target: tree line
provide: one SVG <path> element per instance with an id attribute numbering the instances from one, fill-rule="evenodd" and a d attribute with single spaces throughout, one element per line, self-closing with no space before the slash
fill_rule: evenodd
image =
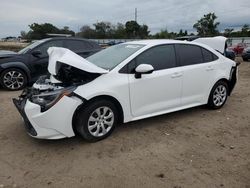
<path id="1" fill-rule="evenodd" d="M 180 29 L 180 32 L 170 32 L 166 29 L 162 30 L 158 33 L 151 35 L 148 26 L 144 24 L 141 25 L 135 21 L 131 20 L 126 22 L 125 24 L 121 23 L 113 24 L 109 22 L 105 22 L 103 21 L 95 23 L 92 26 L 88 25 L 83 25 L 78 33 L 71 30 L 66 26 L 61 29 L 57 27 L 50 23 L 46 23 L 42 24 L 34 23 L 29 26 L 30 30 L 27 32 L 21 30 L 21 37 L 25 39 L 30 40 L 40 39 L 48 37 L 47 33 L 60 34 L 69 34 L 73 36 L 76 36 L 91 39 L 149 39 L 156 39 L 167 38 L 172 39 L 178 37 L 186 36 L 190 35 L 194 35 L 194 33 L 188 33 L 187 30 Z M 224 32 L 219 32 L 218 27 L 220 23 L 216 21 L 218 17 L 213 13 L 208 13 L 198 20 L 192 27 L 197 31 L 197 35 L 203 37 L 207 37 L 221 35 L 228 37 L 250 37 L 250 27 L 246 24 L 242 26 L 241 30 L 236 31 L 230 28 L 225 28 Z"/>

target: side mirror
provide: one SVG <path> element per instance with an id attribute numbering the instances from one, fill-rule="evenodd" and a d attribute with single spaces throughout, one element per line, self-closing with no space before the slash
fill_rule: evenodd
<path id="1" fill-rule="evenodd" d="M 36 50 L 31 53 L 34 57 L 40 57 L 41 53 L 42 54 L 40 50 Z"/>
<path id="2" fill-rule="evenodd" d="M 141 64 L 137 66 L 135 70 L 135 78 L 141 78 L 141 75 L 144 74 L 149 74 L 153 72 L 154 70 L 153 66 L 148 64 Z"/>

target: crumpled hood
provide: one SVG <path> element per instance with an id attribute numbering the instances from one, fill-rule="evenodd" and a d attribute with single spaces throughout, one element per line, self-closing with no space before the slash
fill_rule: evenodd
<path id="1" fill-rule="evenodd" d="M 224 52 L 226 48 L 226 44 L 227 38 L 222 36 L 216 36 L 218 37 L 213 37 L 199 38 L 192 41 L 194 42 L 201 43 L 207 45 L 223 54 L 224 54 Z"/>
<path id="2" fill-rule="evenodd" d="M 0 50 L 0 58 L 3 57 L 12 57 L 13 55 L 17 55 L 17 53 L 12 51 Z"/>
<path id="3" fill-rule="evenodd" d="M 97 66 L 78 55 L 70 50 L 65 48 L 55 47 L 51 47 L 48 49 L 49 59 L 48 70 L 50 74 L 55 75 L 57 75 L 59 69 L 62 62 L 63 63 L 69 65 L 84 71 L 91 73 L 98 73 L 102 74 L 110 72 L 109 71 Z"/>

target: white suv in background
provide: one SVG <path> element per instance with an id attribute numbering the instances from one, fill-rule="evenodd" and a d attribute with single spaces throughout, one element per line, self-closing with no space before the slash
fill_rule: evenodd
<path id="1" fill-rule="evenodd" d="M 30 88 L 26 89 L 18 99 L 12 99 L 23 117 L 27 131 L 32 137 L 47 139 L 56 139 L 73 136 L 79 134 L 88 141 L 98 141 L 110 135 L 119 121 L 124 123 L 184 109 L 196 106 L 207 104 L 210 108 L 217 109 L 222 107 L 233 89 L 236 82 L 237 70 L 236 63 L 222 55 L 218 50 L 225 50 L 220 47 L 216 50 L 206 45 L 200 43 L 170 40 L 145 40 L 130 42 L 116 45 L 101 51 L 85 59 L 67 49 L 53 47 L 48 50 L 50 56 L 48 70 L 51 75 L 42 77 Z"/>

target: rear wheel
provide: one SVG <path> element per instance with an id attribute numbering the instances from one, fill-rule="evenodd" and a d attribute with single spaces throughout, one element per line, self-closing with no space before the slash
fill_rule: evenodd
<path id="1" fill-rule="evenodd" d="M 12 90 L 19 90 L 25 88 L 27 84 L 27 77 L 25 73 L 21 70 L 16 68 L 9 68 L 2 72 L 0 76 L 0 83 L 5 89 Z"/>
<path id="2" fill-rule="evenodd" d="M 248 59 L 247 58 L 243 58 L 243 61 L 248 61 Z"/>
<path id="3" fill-rule="evenodd" d="M 76 127 L 77 132 L 86 140 L 90 142 L 95 142 L 103 139 L 109 136 L 113 131 L 118 121 L 118 114 L 116 106 L 111 102 L 107 100 L 98 100 L 100 101 L 95 101 L 82 108 L 79 112 L 77 116 Z"/>
<path id="4" fill-rule="evenodd" d="M 226 82 L 224 81 L 218 81 L 214 86 L 211 91 L 208 102 L 208 106 L 213 109 L 218 109 L 222 107 L 225 103 L 227 99 L 228 95 L 228 86 Z"/>

